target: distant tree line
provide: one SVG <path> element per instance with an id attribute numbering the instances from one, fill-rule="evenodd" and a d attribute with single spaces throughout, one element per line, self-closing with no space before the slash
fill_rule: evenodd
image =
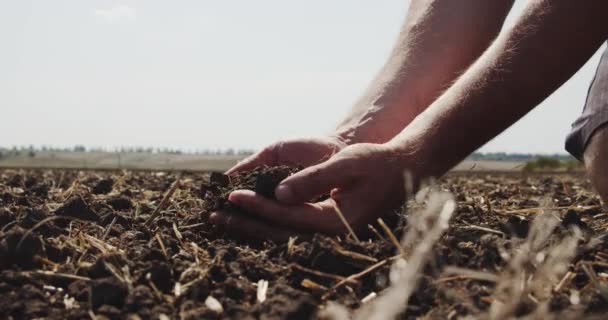
<path id="1" fill-rule="evenodd" d="M 124 146 L 111 148 L 97 147 L 87 147 L 83 145 L 76 145 L 72 147 L 61 147 L 43 146 L 37 147 L 30 145 L 28 146 L 15 146 L 8 148 L 0 147 L 0 159 L 4 157 L 24 155 L 35 157 L 38 152 L 52 153 L 73 152 L 90 152 L 127 153 L 156 154 L 168 154 L 179 155 L 183 154 L 196 155 L 223 156 L 246 156 L 253 153 L 254 149 L 236 149 L 232 148 L 218 149 L 193 149 L 185 150 L 176 148 L 158 147 Z M 524 162 L 533 161 L 539 158 L 549 158 L 561 161 L 575 161 L 576 159 L 569 155 L 565 154 L 542 155 L 530 153 L 515 153 L 495 152 L 489 153 L 475 152 L 468 157 L 469 160 L 480 161 L 486 160 L 497 161 L 520 161 Z"/>
<path id="2" fill-rule="evenodd" d="M 565 160 L 548 157 L 539 157 L 535 159 L 528 161 L 523 168 L 524 171 L 529 172 L 535 171 L 558 170 L 573 171 L 580 170 L 584 170 L 584 166 L 580 161 L 576 160 Z"/>
<path id="3" fill-rule="evenodd" d="M 468 159 L 478 161 L 486 160 L 489 161 L 519 161 L 526 162 L 535 160 L 541 158 L 547 159 L 548 158 L 561 161 L 573 161 L 577 159 L 568 154 L 549 154 L 519 153 L 513 153 L 497 152 L 487 153 L 475 152 L 468 157 Z"/>
<path id="4" fill-rule="evenodd" d="M 36 147 L 32 145 L 28 146 L 15 146 L 8 148 L 0 147 L 0 159 L 4 157 L 13 156 L 27 155 L 34 158 L 38 152 L 51 153 L 58 153 L 73 152 L 82 153 L 86 152 L 95 153 L 103 152 L 112 153 L 130 153 L 153 154 L 168 154 L 179 155 L 183 154 L 196 155 L 234 156 L 235 155 L 244 156 L 252 154 L 254 151 L 251 149 L 236 149 L 232 148 L 220 149 L 194 149 L 184 150 L 176 148 L 156 147 L 138 147 L 124 146 L 112 148 L 96 147 L 87 147 L 83 145 L 76 145 L 73 147 L 58 147 L 46 146 Z"/>

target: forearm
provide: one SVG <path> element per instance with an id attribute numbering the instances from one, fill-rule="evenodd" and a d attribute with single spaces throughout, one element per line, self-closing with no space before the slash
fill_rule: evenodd
<path id="1" fill-rule="evenodd" d="M 399 36 L 389 58 L 364 95 L 360 98 L 344 121 L 337 127 L 337 135 L 350 142 L 372 142 L 379 143 L 389 141 L 408 124 L 445 89 L 486 49 L 499 31 L 513 1 L 509 0 L 488 1 L 484 0 L 413 0 Z"/>
<path id="2" fill-rule="evenodd" d="M 405 155 L 408 160 L 406 164 L 421 176 L 440 176 L 468 155 L 526 114 L 572 76 L 602 44 L 607 35 L 607 25 L 608 2 L 600 0 L 593 1 L 562 0 L 558 1 L 544 0 L 531 3 L 512 29 L 501 35 L 485 53 L 452 86 L 409 126 L 389 143 Z"/>

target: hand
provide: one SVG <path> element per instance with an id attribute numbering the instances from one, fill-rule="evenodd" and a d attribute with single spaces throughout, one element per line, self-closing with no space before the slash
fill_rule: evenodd
<path id="1" fill-rule="evenodd" d="M 261 165 L 272 166 L 285 165 L 296 166 L 301 165 L 305 167 L 317 164 L 326 160 L 348 145 L 338 137 L 324 137 L 322 138 L 292 139 L 276 142 L 243 160 L 227 171 L 226 174 L 232 174 L 239 171 L 251 170 Z"/>
<path id="2" fill-rule="evenodd" d="M 402 204 L 405 194 L 403 172 L 404 164 L 399 161 L 398 153 L 385 145 L 373 144 L 357 144 L 345 148 L 325 162 L 307 168 L 289 177 L 279 184 L 275 192 L 278 201 L 274 201 L 247 190 L 233 191 L 228 199 L 254 216 L 244 216 L 221 212 L 213 213 L 210 219 L 212 223 L 223 225 L 228 232 L 249 238 L 285 240 L 290 236 L 318 232 L 329 234 L 343 234 L 347 232 L 335 209 L 337 204 L 354 231 L 360 230 L 383 214 L 388 213 Z M 316 203 L 306 202 L 323 194 L 332 194 L 329 199 Z"/>

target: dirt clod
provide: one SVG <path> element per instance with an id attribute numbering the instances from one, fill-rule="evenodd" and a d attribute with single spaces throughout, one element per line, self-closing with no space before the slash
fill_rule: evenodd
<path id="1" fill-rule="evenodd" d="M 114 181 L 114 180 L 110 178 L 108 179 L 102 179 L 98 181 L 92 189 L 93 194 L 107 194 L 111 192 L 113 187 Z"/>
<path id="2" fill-rule="evenodd" d="M 74 196 L 69 199 L 59 208 L 55 211 L 55 215 L 74 218 L 78 219 L 91 221 L 95 221 L 99 220 L 98 214 L 90 208 L 88 204 L 79 196 Z"/>
<path id="3" fill-rule="evenodd" d="M 133 205 L 130 199 L 124 196 L 119 196 L 121 197 L 115 197 L 108 200 L 107 199 L 107 204 L 113 208 L 115 210 L 120 211 L 124 211 L 129 210 L 133 208 Z"/>
<path id="4" fill-rule="evenodd" d="M 122 283 L 114 277 L 105 278 L 94 280 L 91 287 L 91 300 L 94 308 L 97 308 L 103 305 L 109 305 L 120 308 L 124 305 L 124 300 L 128 293 L 126 285 Z"/>
<path id="5" fill-rule="evenodd" d="M 283 180 L 293 173 L 296 170 L 289 168 L 273 168 L 275 169 L 262 171 L 257 177 L 255 181 L 254 191 L 268 198 L 275 199 L 274 191 L 278 184 Z"/>
<path id="6" fill-rule="evenodd" d="M 43 249 L 42 242 L 33 233 L 29 233 L 25 230 L 19 227 L 14 227 L 6 233 L 0 243 L 0 266 L 7 267 L 13 264 L 25 269 L 30 269 L 36 267 L 38 264 L 35 259 L 36 255 L 41 254 Z"/>
<path id="7" fill-rule="evenodd" d="M 530 227 L 530 221 L 525 218 L 517 216 L 511 216 L 508 220 L 503 226 L 503 230 L 504 230 L 509 234 L 516 236 L 520 238 L 524 238 L 528 235 Z"/>
<path id="8" fill-rule="evenodd" d="M 586 228 L 587 227 L 586 223 L 582 221 L 580 215 L 574 210 L 568 210 L 564 216 L 562 220 L 562 224 L 564 227 L 575 226 L 582 228 Z"/>
<path id="9" fill-rule="evenodd" d="M 235 206 L 228 201 L 228 196 L 232 191 L 241 189 L 250 190 L 269 198 L 274 198 L 274 191 L 277 185 L 283 180 L 292 174 L 302 169 L 299 167 L 279 166 L 277 167 L 259 167 L 251 171 L 242 172 L 230 177 L 218 173 L 212 174 L 208 184 L 204 184 L 201 188 L 208 210 L 213 211 L 220 209 L 232 210 L 236 210 Z"/>

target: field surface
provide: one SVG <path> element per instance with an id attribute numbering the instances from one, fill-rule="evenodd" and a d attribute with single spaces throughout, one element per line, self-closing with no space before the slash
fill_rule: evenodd
<path id="1" fill-rule="evenodd" d="M 608 311 L 608 214 L 584 177 L 578 175 L 450 174 L 432 189 L 449 191 L 453 198 L 444 193 L 420 193 L 402 210 L 384 216 L 388 229 L 376 224 L 365 232 L 358 231 L 360 239 L 317 235 L 292 239 L 287 243 L 248 243 L 233 238 L 207 222 L 212 209 L 226 206 L 225 193 L 236 186 L 258 190 L 265 172 L 250 173 L 228 180 L 222 174 L 113 171 L 17 170 L 0 169 L 0 319 L 313 319 L 317 318 L 342 319 L 386 319 L 396 314 L 399 319 L 455 319 L 467 316 L 473 319 L 600 317 Z M 394 240 L 406 235 L 401 243 Z"/>
<path id="2" fill-rule="evenodd" d="M 226 171 L 245 157 L 241 155 L 210 155 L 188 154 L 147 153 L 127 152 L 123 153 L 105 152 L 72 152 L 68 151 L 62 152 L 38 151 L 32 157 L 25 152 L 18 155 L 8 154 L 0 158 L 0 168 L 33 168 L 56 169 L 77 169 L 120 170 L 124 169 L 133 170 L 164 170 L 177 171 L 181 170 L 198 171 Z M 510 161 L 470 161 L 466 160 L 454 168 L 455 171 L 485 171 L 515 172 L 521 170 L 526 162 Z"/>

